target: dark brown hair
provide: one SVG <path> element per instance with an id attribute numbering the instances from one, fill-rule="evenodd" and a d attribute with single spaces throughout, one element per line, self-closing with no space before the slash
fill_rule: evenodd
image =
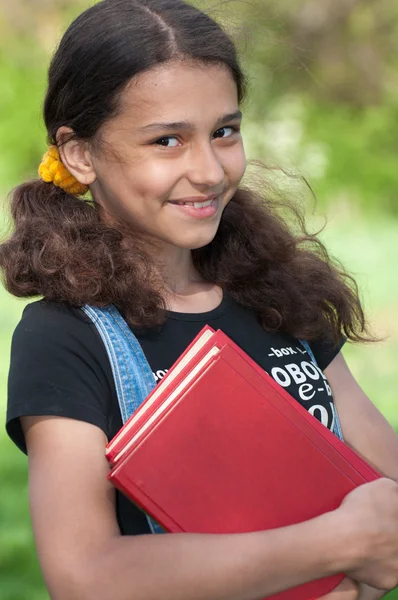
<path id="1" fill-rule="evenodd" d="M 102 306 L 112 303 L 119 307 L 132 325 L 151 328 L 165 319 L 165 305 L 159 283 L 155 279 L 146 241 L 139 231 L 119 222 L 109 225 L 95 202 L 76 198 L 50 183 L 34 180 L 21 185 L 13 191 L 11 212 L 16 227 L 11 237 L 0 246 L 0 260 L 6 288 L 15 296 L 24 297 L 42 295 L 48 300 L 79 306 L 90 304 Z M 49 143 L 55 143 L 57 130 L 62 126 L 71 127 L 78 138 L 94 141 L 102 125 L 118 113 L 121 93 L 133 77 L 161 63 L 177 59 L 198 61 L 202 64 L 221 64 L 228 68 L 237 85 L 239 103 L 244 99 L 245 79 L 239 64 L 234 44 L 220 26 L 206 14 L 180 0 L 103 0 L 81 14 L 67 30 L 51 63 L 44 111 Z M 355 282 L 342 269 L 332 263 L 324 247 L 315 236 L 293 233 L 268 195 L 241 186 L 224 211 L 217 234 L 210 244 L 192 252 L 195 266 L 205 280 L 219 284 L 239 302 L 257 313 L 263 326 L 271 330 L 280 330 L 308 340 L 329 336 L 338 339 L 342 332 L 352 340 L 366 339 L 365 321 Z M 297 210 L 298 223 L 304 224 Z"/>

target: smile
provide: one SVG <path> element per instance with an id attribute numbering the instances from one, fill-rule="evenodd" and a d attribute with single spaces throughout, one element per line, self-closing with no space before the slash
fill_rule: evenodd
<path id="1" fill-rule="evenodd" d="M 214 216 L 217 212 L 218 206 L 220 201 L 220 197 L 219 197 L 202 202 L 198 202 L 170 201 L 167 203 L 172 206 L 182 214 L 191 217 L 198 219 L 203 219 L 208 218 Z"/>
<path id="2" fill-rule="evenodd" d="M 212 206 L 210 205 L 218 199 L 213 199 L 215 200 L 210 200 L 203 202 L 193 202 L 173 201 L 168 201 L 172 204 L 180 205 L 185 206 L 192 206 L 197 209 L 204 208 L 208 206 Z"/>

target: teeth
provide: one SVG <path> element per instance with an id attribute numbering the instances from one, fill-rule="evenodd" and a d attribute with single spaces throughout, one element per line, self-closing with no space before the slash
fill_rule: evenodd
<path id="1" fill-rule="evenodd" d="M 180 205 L 185 206 L 192 206 L 198 209 L 207 207 L 211 205 L 213 201 L 214 200 L 209 200 L 205 202 L 181 202 L 171 201 L 172 204 Z"/>
<path id="2" fill-rule="evenodd" d="M 212 200 L 209 200 L 203 203 L 195 202 L 194 201 L 193 206 L 196 208 L 203 208 L 211 205 L 212 204 Z"/>

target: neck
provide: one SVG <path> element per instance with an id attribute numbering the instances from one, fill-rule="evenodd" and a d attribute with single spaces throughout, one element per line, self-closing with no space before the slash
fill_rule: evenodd
<path id="1" fill-rule="evenodd" d="M 192 254 L 191 250 L 178 248 L 168 248 L 168 252 L 163 252 L 157 257 L 158 273 L 163 286 L 163 295 L 169 310 L 188 313 L 196 313 L 205 312 L 213 309 L 220 304 L 222 297 L 222 290 L 212 282 L 205 281 L 195 268 L 192 259 Z"/>
<path id="2" fill-rule="evenodd" d="M 203 279 L 195 268 L 193 263 L 191 250 L 178 248 L 169 248 L 167 252 L 163 252 L 158 262 L 158 272 L 164 284 L 165 290 L 167 294 L 178 295 L 189 295 L 193 286 L 203 283 Z"/>

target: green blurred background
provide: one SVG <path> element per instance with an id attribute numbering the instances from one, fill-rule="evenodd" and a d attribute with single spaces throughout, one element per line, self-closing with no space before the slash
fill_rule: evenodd
<path id="1" fill-rule="evenodd" d="M 334 256 L 340 259 L 357 278 L 373 330 L 386 340 L 375 345 L 346 346 L 345 355 L 353 371 L 368 394 L 398 431 L 397 391 L 398 377 L 395 361 L 398 351 L 398 198 L 398 3 L 394 0 L 255 0 L 248 2 L 200 3 L 202 7 L 224 22 L 236 39 L 250 80 L 249 96 L 244 108 L 244 137 L 248 156 L 302 175 L 309 181 L 317 199 L 316 206 L 305 194 L 305 187 L 300 181 L 278 175 L 277 182 L 307 205 L 312 225 L 327 224 L 321 236 Z M 41 113 L 48 61 L 65 26 L 90 3 L 82 0 L 0 0 L 0 187 L 2 236 L 7 230 L 6 195 L 12 186 L 34 175 L 46 146 Z M 0 600 L 47 600 L 34 548 L 28 512 L 26 458 L 13 446 L 0 428 Z M 0 290 L 0 411 L 5 414 L 7 376 L 11 335 L 25 303 Z M 387 596 L 398 600 L 398 589 Z"/>

